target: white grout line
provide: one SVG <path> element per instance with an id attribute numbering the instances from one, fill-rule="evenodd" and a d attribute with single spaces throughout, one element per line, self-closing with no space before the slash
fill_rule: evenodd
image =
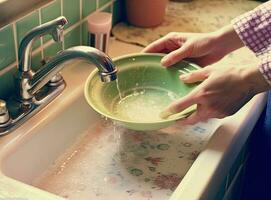
<path id="1" fill-rule="evenodd" d="M 46 7 L 55 2 L 57 1 L 55 0 L 52 1 L 47 3 L 39 8 L 36 9 L 26 14 L 15 20 L 10 23 L 11 24 L 14 23 L 15 23 L 21 20 L 21 19 L 26 17 L 32 14 L 38 10 L 39 9 L 45 8 Z M 99 0 L 96 0 L 96 11 L 93 12 L 104 10 L 103 9 L 105 8 L 110 5 L 111 5 L 115 2 L 119 0 L 112 0 L 100 8 L 98 10 L 99 4 Z M 63 17 L 63 0 L 59 0 L 61 1 L 61 14 Z M 2 30 L 9 25 L 9 24 L 6 24 L 6 25 L 0 28 L 0 32 Z"/>
<path id="2" fill-rule="evenodd" d="M 83 9 L 82 0 L 80 0 L 80 22 L 82 20 L 83 16 Z M 82 36 L 83 30 L 82 29 L 82 25 L 80 25 L 80 45 L 82 45 Z"/>
<path id="3" fill-rule="evenodd" d="M 53 0 L 49 2 L 40 7 L 40 9 L 44 8 L 56 2 L 58 0 Z"/>
<path id="4" fill-rule="evenodd" d="M 15 46 L 16 58 L 16 62 L 13 63 L 4 68 L 5 69 L 0 70 L 0 76 L 7 72 L 14 67 L 16 67 L 18 64 L 18 46 L 17 37 L 16 22 L 14 22 L 12 23 L 13 27 L 13 33 Z M 40 52 L 42 52 L 43 55 L 43 49 L 47 48 L 49 46 L 54 43 L 53 39 L 52 39 L 43 44 L 42 42 L 42 45 L 33 51 L 32 54 L 33 56 L 39 53 Z M 65 35 L 82 24 L 86 21 L 87 21 L 87 17 L 85 17 L 65 30 L 64 31 L 64 35 Z M 100 8 L 95 10 L 93 13 L 99 12 L 110 6 L 111 6 L 111 10 L 113 5 L 117 0 L 112 0 Z M 61 14 L 63 17 L 63 0 L 61 0 Z M 63 51 L 65 46 L 64 44 L 65 40 L 63 40 L 62 45 Z M 34 11 L 30 13 L 33 14 L 31 13 L 36 12 Z M 40 18 L 39 20 L 41 20 Z M 81 33 L 80 35 L 82 35 Z M 98 7 L 98 4 L 97 5 Z"/>
<path id="5" fill-rule="evenodd" d="M 4 25 L 4 26 L 0 28 L 0 32 L 1 31 L 8 27 L 9 25 L 13 23 L 12 21 L 12 23 Z"/>
<path id="6" fill-rule="evenodd" d="M 60 5 L 61 13 L 62 17 L 64 12 L 63 9 L 63 0 L 60 0 Z"/>
<path id="7" fill-rule="evenodd" d="M 61 12 L 61 16 L 65 15 L 64 14 L 63 5 L 63 0 L 61 0 L 60 3 Z M 65 48 L 65 43 L 64 34 L 63 36 L 63 41 L 61 42 L 62 48 L 62 52 Z"/>
<path id="8" fill-rule="evenodd" d="M 84 17 L 86 18 L 82 18 L 82 20 L 77 22 L 65 30 L 64 29 L 64 34 L 66 34 L 76 28 L 81 24 L 83 24 L 86 20 L 87 22 L 87 17 L 89 16 Z M 112 1 L 106 4 L 100 8 L 93 12 L 94 13 L 99 12 L 110 6 L 114 5 L 112 4 L 117 0 L 112 0 Z"/>
<path id="9" fill-rule="evenodd" d="M 113 5 L 115 1 L 116 2 L 118 0 L 113 0 L 109 2 L 100 8 L 93 12 L 94 13 L 99 12 L 107 8 L 108 7 Z M 86 21 L 87 21 L 87 17 L 85 17 L 85 19 L 84 17 L 80 23 L 82 23 Z"/>
<path id="10" fill-rule="evenodd" d="M 15 54 L 16 58 L 15 65 L 18 65 L 19 60 L 18 55 L 18 49 L 19 51 L 18 45 L 17 32 L 16 23 L 14 23 L 16 22 L 12 23 L 13 29 L 13 34 L 14 42 Z"/>
<path id="11" fill-rule="evenodd" d="M 49 41 L 42 45 L 44 46 L 42 48 L 41 46 L 36 49 L 32 52 L 32 55 L 36 55 L 37 54 L 41 51 L 43 50 L 41 49 L 44 49 L 50 46 L 50 45 L 55 43 L 56 42 L 52 39 L 49 40 Z"/>
<path id="12" fill-rule="evenodd" d="M 113 16 L 113 12 L 114 2 L 112 4 L 111 2 L 110 11 L 112 14 Z M 112 20 L 113 20 L 113 19 L 112 18 Z"/>
<path id="13" fill-rule="evenodd" d="M 43 42 L 43 38 L 45 36 L 42 36 L 41 38 L 40 36 L 41 50 L 41 58 L 44 59 L 44 51 Z M 39 25 L 43 24 L 42 23 L 41 14 L 41 8 L 38 9 L 39 21 Z"/>
<path id="14" fill-rule="evenodd" d="M 8 72 L 12 69 L 16 67 L 17 65 L 15 62 L 7 66 L 1 70 L 0 71 L 0 76 L 1 76 Z"/>
<path id="15" fill-rule="evenodd" d="M 30 12 L 15 20 L 13 23 L 16 23 L 24 18 L 25 18 L 31 15 L 37 11 L 39 9 L 36 9 Z"/>

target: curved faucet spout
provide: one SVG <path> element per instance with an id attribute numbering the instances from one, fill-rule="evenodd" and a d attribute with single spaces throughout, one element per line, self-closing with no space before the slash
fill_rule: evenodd
<path id="1" fill-rule="evenodd" d="M 64 25 L 68 23 L 67 19 L 63 16 L 61 16 L 53 20 L 41 25 L 34 28 L 30 31 L 27 34 L 23 39 L 20 44 L 18 52 L 19 60 L 19 72 L 21 73 L 25 72 L 29 72 L 31 67 L 31 53 L 33 44 L 36 39 L 37 38 L 42 36 L 46 34 L 48 34 L 52 35 L 53 39 L 56 41 L 61 41 L 63 32 Z"/>
<path id="2" fill-rule="evenodd" d="M 63 51 L 58 54 L 42 67 L 39 71 L 35 73 L 34 77 L 29 81 L 30 89 L 27 91 L 32 95 L 46 84 L 50 80 L 64 67 L 63 63 L 76 58 L 83 59 L 94 64 L 98 68 L 101 79 L 103 82 L 107 82 L 114 81 L 117 77 L 117 69 L 112 61 L 106 54 L 99 50 L 91 47 L 85 46 L 76 46 Z"/>

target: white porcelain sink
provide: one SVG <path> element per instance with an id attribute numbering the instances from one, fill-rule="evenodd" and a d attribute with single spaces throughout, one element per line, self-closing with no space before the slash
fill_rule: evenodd
<path id="1" fill-rule="evenodd" d="M 24 183 L 29 184 L 70 199 L 114 199 L 169 199 L 175 189 L 181 181 L 217 126 L 214 122 L 184 128 L 172 127 L 161 131 L 145 132 L 136 132 L 119 127 L 104 119 L 93 111 L 87 104 L 83 95 L 83 87 L 84 81 L 90 70 L 87 64 L 77 62 L 66 69 L 63 75 L 67 81 L 67 87 L 62 95 L 36 116 L 19 129 L 25 134 L 19 136 L 7 145 L 1 159 L 1 171 L 6 176 Z M 79 71 L 77 65 L 81 65 L 78 75 L 74 72 Z"/>
<path id="2" fill-rule="evenodd" d="M 216 121 L 184 128 L 171 127 L 167 129 L 155 132 L 141 132 L 129 131 L 120 127 L 115 127 L 95 113 L 86 103 L 83 96 L 83 89 L 84 83 L 92 68 L 84 62 L 74 62 L 62 72 L 68 86 L 61 95 L 40 112 L 15 131 L 10 134 L 0 138 L 0 198 L 8 198 L 36 200 L 53 200 L 66 198 L 79 200 L 90 199 L 103 199 L 122 200 L 135 199 L 139 200 L 162 199 L 178 200 L 215 199 L 217 192 L 220 188 L 220 184 L 225 178 L 238 153 L 245 142 L 265 105 L 266 95 L 260 94 L 254 98 L 235 115 L 221 121 L 221 126 L 216 130 L 218 125 Z M 110 45 L 114 51 L 109 55 L 114 56 L 130 52 L 139 52 L 140 48 L 115 41 Z"/>
<path id="3" fill-rule="evenodd" d="M 31 131 L 33 134 L 16 148 L 16 149 L 7 156 L 2 165 L 3 172 L 8 176 L 26 183 L 30 184 L 48 168 L 65 150 L 67 148 L 74 143 L 74 142 L 89 126 L 94 125 L 100 121 L 100 117 L 92 110 L 87 106 L 82 95 L 72 100 L 71 105 L 69 105 L 62 111 L 60 115 L 55 115 L 49 122 L 37 127 Z"/>

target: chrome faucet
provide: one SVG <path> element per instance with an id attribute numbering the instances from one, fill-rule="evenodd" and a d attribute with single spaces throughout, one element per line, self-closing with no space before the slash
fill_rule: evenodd
<path id="1" fill-rule="evenodd" d="M 19 72 L 18 77 L 19 80 L 17 82 L 20 89 L 18 92 L 20 97 L 24 102 L 25 103 L 33 97 L 28 91 L 30 89 L 29 80 L 32 79 L 32 78 L 34 74 L 31 68 L 32 46 L 36 39 L 44 35 L 49 34 L 51 35 L 54 40 L 54 41 L 58 42 L 63 40 L 63 29 L 65 24 L 67 24 L 67 19 L 63 16 L 51 21 L 41 25 L 34 28 L 29 32 L 27 34 L 22 40 L 20 44 L 18 52 L 19 64 L 18 68 Z"/>
<path id="2" fill-rule="evenodd" d="M 101 81 L 105 82 L 109 82 L 114 80 L 117 78 L 116 74 L 117 70 L 114 65 L 111 59 L 105 54 L 101 51 L 95 48 L 86 46 L 76 46 L 63 51 L 55 56 L 50 61 L 45 64 L 41 70 L 36 73 L 33 79 L 29 80 L 29 84 L 30 88 L 27 91 L 30 96 L 34 94 L 39 90 L 47 83 L 64 67 L 63 63 L 70 60 L 78 58 L 86 60 L 93 63 L 99 69 L 99 73 L 101 78 Z"/>
<path id="3" fill-rule="evenodd" d="M 19 71 L 17 79 L 18 91 L 16 98 L 12 98 L 6 103 L 0 100 L 0 135 L 2 135 L 10 132 L 16 128 L 44 107 L 63 91 L 65 88 L 65 82 L 58 72 L 65 66 L 63 63 L 70 60 L 78 58 L 83 59 L 93 64 L 98 68 L 101 79 L 104 82 L 108 82 L 116 80 L 117 76 L 117 70 L 112 61 L 108 56 L 99 50 L 88 46 L 78 46 L 70 48 L 59 53 L 44 65 L 36 72 L 31 71 L 31 52 L 32 46 L 36 38 L 50 33 L 55 41 L 59 41 L 62 39 L 63 31 L 63 27 L 67 22 L 66 17 L 60 17 L 52 21 L 39 26 L 31 30 L 22 41 L 19 48 Z"/>

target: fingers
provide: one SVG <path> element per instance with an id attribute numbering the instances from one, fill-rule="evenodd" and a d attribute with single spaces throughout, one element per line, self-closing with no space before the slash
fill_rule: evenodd
<path id="1" fill-rule="evenodd" d="M 165 36 L 155 41 L 142 50 L 142 52 L 149 53 L 168 53 L 174 50 L 179 48 L 183 43 L 185 40 L 182 36 L 181 38 L 179 34 L 175 32 L 171 32 Z"/>
<path id="2" fill-rule="evenodd" d="M 164 51 L 165 47 L 165 43 L 166 41 L 164 37 L 162 38 L 161 38 L 157 40 L 150 44 L 142 50 L 142 52 L 147 53 L 155 53 L 162 52 L 163 49 Z"/>
<path id="3" fill-rule="evenodd" d="M 167 67 L 172 65 L 178 62 L 191 55 L 192 49 L 190 45 L 186 43 L 184 43 L 184 45 L 178 49 L 173 51 L 164 57 L 161 61 L 162 65 L 163 65 Z"/>
<path id="4" fill-rule="evenodd" d="M 186 74 L 184 74 L 180 75 L 179 79 L 186 83 L 190 83 L 201 82 L 208 78 L 209 74 L 209 68 L 204 68 L 200 69 L 196 71 Z"/>
<path id="5" fill-rule="evenodd" d="M 176 101 L 169 105 L 165 110 L 165 112 L 172 113 L 178 113 L 191 106 L 197 103 L 197 98 L 195 94 L 194 96 L 192 91 L 191 93 Z"/>
<path id="6" fill-rule="evenodd" d="M 193 125 L 197 123 L 202 121 L 202 120 L 199 114 L 198 115 L 198 111 L 197 111 L 193 113 L 188 117 L 183 119 L 181 119 L 176 122 L 180 125 Z"/>
<path id="7" fill-rule="evenodd" d="M 180 125 L 191 125 L 195 124 L 199 122 L 203 122 L 208 120 L 211 116 L 210 113 L 206 112 L 205 108 L 204 110 L 201 104 L 197 104 L 197 108 L 196 112 L 192 113 L 191 115 L 186 118 L 181 119 L 176 122 Z"/>
<path id="8" fill-rule="evenodd" d="M 143 49 L 142 52 L 147 53 L 167 53 L 163 51 L 167 50 L 166 49 L 166 43 L 168 42 L 169 38 L 168 36 L 165 36 L 153 42 Z"/>

